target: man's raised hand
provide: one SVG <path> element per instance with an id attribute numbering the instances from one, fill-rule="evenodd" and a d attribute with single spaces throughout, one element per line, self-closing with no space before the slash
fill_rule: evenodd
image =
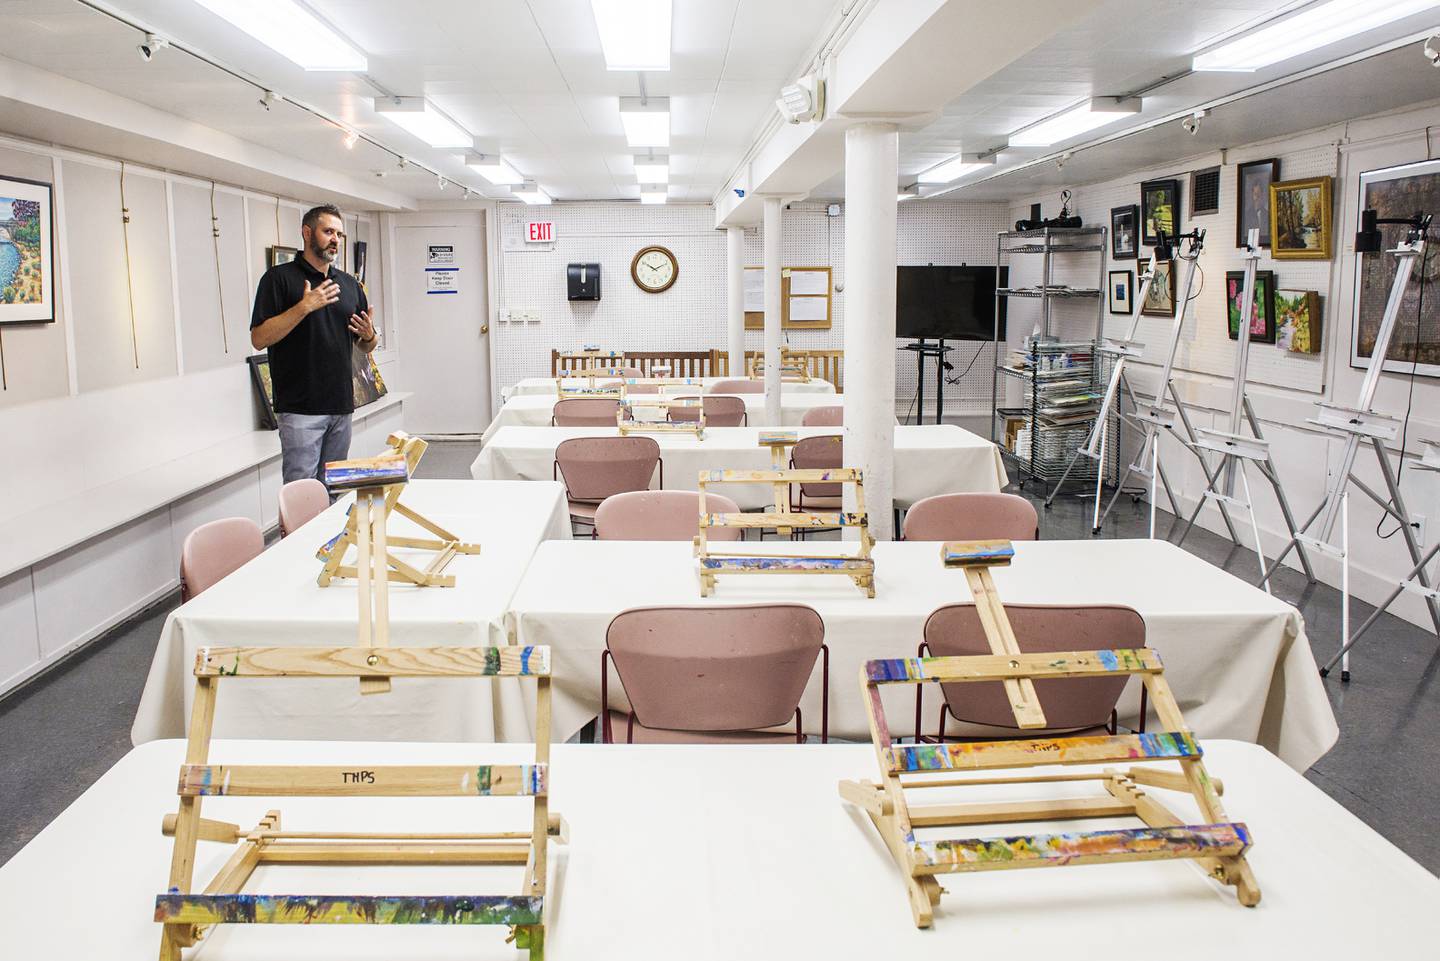
<path id="1" fill-rule="evenodd" d="M 304 282 L 304 290 L 300 304 L 307 314 L 327 306 L 337 301 L 340 295 L 339 286 L 332 280 L 327 279 L 317 288 L 312 288 L 308 280 Z"/>

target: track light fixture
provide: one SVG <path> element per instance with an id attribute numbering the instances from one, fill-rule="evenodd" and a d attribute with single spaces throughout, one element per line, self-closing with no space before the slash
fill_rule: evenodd
<path id="1" fill-rule="evenodd" d="M 150 62 L 158 51 L 171 45 L 168 40 L 153 33 L 146 33 L 144 41 L 137 46 L 137 51 L 142 61 L 146 63 Z"/>

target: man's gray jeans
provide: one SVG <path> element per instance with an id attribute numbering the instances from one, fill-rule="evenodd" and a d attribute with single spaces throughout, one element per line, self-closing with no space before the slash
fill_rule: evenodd
<path id="1" fill-rule="evenodd" d="M 278 412 L 277 417 L 282 448 L 282 473 L 285 484 L 308 476 L 323 481 L 324 464 L 329 461 L 343 460 L 348 457 L 351 438 L 351 415 L 309 415 Z"/>

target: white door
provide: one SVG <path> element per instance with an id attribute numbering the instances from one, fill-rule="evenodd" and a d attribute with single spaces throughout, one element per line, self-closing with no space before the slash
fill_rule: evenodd
<path id="1" fill-rule="evenodd" d="M 486 282 L 483 224 L 474 214 L 438 214 L 407 217 L 429 220 L 425 226 L 396 223 L 396 277 L 395 282 L 400 360 L 404 387 L 412 393 L 403 406 L 406 431 L 420 435 L 481 433 L 491 419 Z"/>

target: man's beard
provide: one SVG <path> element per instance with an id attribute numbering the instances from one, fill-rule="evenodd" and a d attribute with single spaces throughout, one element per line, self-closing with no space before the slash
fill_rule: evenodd
<path id="1" fill-rule="evenodd" d="M 325 248 L 316 243 L 312 243 L 311 247 L 311 251 L 314 256 L 325 261 L 327 263 L 334 263 L 338 255 L 338 244 L 334 251 Z"/>

